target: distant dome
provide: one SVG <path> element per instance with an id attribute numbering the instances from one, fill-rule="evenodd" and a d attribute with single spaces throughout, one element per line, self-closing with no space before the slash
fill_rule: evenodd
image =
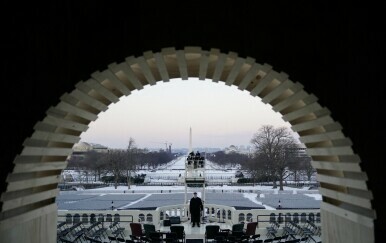
<path id="1" fill-rule="evenodd" d="M 225 148 L 225 153 L 228 153 L 226 154 L 231 153 L 238 152 L 239 151 L 237 147 L 235 145 L 231 145 L 227 148 Z"/>
<path id="2" fill-rule="evenodd" d="M 109 149 L 105 146 L 100 144 L 96 144 L 92 143 L 89 145 L 94 149 L 98 150 L 105 149 Z"/>
<path id="3" fill-rule="evenodd" d="M 232 150 L 238 150 L 236 146 L 234 145 L 230 145 L 229 149 Z"/>
<path id="4" fill-rule="evenodd" d="M 73 146 L 73 151 L 76 152 L 84 152 L 92 150 L 92 146 L 89 144 L 85 142 L 81 142 L 76 144 Z"/>

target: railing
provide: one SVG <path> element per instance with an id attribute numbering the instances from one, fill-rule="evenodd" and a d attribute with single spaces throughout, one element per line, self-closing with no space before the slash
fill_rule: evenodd
<path id="1" fill-rule="evenodd" d="M 255 193 L 259 196 L 262 194 L 319 194 L 319 191 L 297 190 L 293 190 L 289 189 L 285 191 L 280 191 L 278 190 L 274 191 L 270 190 L 248 189 L 239 189 L 230 187 L 216 188 L 209 188 L 207 187 L 206 190 L 207 193 Z M 101 190 L 103 189 L 98 190 L 98 193 L 129 193 L 127 194 L 136 193 L 184 193 L 186 189 L 154 189 L 148 190 L 141 188 L 132 187 L 131 189 L 117 189 L 113 191 L 111 190 Z M 75 191 L 66 191 L 66 193 L 78 193 Z M 208 185 L 206 182 L 206 187 Z"/>
<path id="2" fill-rule="evenodd" d="M 171 205 L 160 207 L 154 210 L 58 210 L 58 222 L 66 222 L 67 226 L 81 222 L 86 226 L 98 222 L 102 222 L 102 224 L 110 224 L 113 222 L 119 222 L 128 230 L 130 222 L 150 223 L 154 224 L 159 229 L 163 224 L 163 220 L 167 219 L 172 216 L 180 216 L 181 222 L 185 222 L 189 220 L 189 204 L 179 204 L 177 205 Z M 279 210 L 253 209 L 237 210 L 233 207 L 214 204 L 205 204 L 204 207 L 205 208 L 203 216 L 208 222 L 217 223 L 222 223 L 230 225 L 242 222 L 258 222 L 258 228 L 266 228 L 273 222 L 284 224 L 291 221 L 297 223 L 305 223 L 309 221 L 319 226 L 320 224 L 320 209 L 283 209 Z"/>
<path id="3" fill-rule="evenodd" d="M 213 204 L 205 204 L 204 207 L 205 208 L 204 213 L 202 216 L 207 218 L 206 219 L 211 222 L 226 223 L 233 223 L 232 217 L 226 217 L 225 215 L 218 213 L 221 211 L 234 212 L 237 210 L 233 207 Z M 182 222 L 188 221 L 190 217 L 189 210 L 189 204 L 181 204 L 179 205 L 170 205 L 157 208 L 158 215 L 160 216 L 159 220 L 160 226 L 163 220 L 171 216 L 180 216 Z"/>

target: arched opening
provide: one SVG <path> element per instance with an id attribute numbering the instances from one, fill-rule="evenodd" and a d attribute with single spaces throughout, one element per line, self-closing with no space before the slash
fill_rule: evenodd
<path id="1" fill-rule="evenodd" d="M 312 165 L 317 171 L 319 181 L 321 185 L 320 192 L 323 197 L 321 212 L 323 242 L 370 242 L 374 241 L 373 224 L 375 213 L 371 206 L 372 195 L 366 186 L 367 175 L 360 169 L 360 157 L 353 153 L 351 141 L 343 134 L 341 125 L 331 118 L 329 110 L 318 103 L 315 96 L 306 92 L 301 84 L 290 80 L 287 74 L 275 71 L 270 65 L 256 63 L 252 57 L 242 58 L 235 53 L 221 53 L 219 49 L 203 50 L 198 47 L 187 47 L 182 50 L 167 48 L 155 53 L 150 51 L 139 57 L 128 57 L 125 62 L 111 64 L 105 71 L 92 73 L 89 80 L 77 83 L 73 91 L 62 96 L 59 103 L 47 111 L 47 116 L 34 127 L 34 133 L 25 140 L 23 152 L 14 159 L 15 169 L 8 179 L 7 191 L 2 194 L 1 238 L 6 240 L 25 228 L 38 222 L 42 225 L 56 222 L 56 207 L 55 200 L 60 173 L 66 166 L 66 159 L 75 143 L 79 141 L 80 134 L 87 130 L 89 122 L 97 120 L 99 113 L 107 110 L 109 104 L 119 102 L 119 97 L 129 95 L 134 90 L 141 90 L 146 85 L 153 85 L 160 81 L 168 82 L 171 78 L 181 78 L 185 80 L 191 77 L 197 77 L 201 80 L 221 81 L 228 85 L 235 85 L 241 90 L 246 90 L 253 96 L 259 96 L 264 103 L 270 104 L 273 110 L 282 114 L 284 120 L 289 122 L 293 131 L 299 133 L 300 141 L 306 145 L 308 155 L 312 156 Z M 51 242 L 55 239 L 56 224 L 41 230 L 47 234 L 34 235 L 39 242 L 39 236 Z M 329 229 L 335 231 L 337 235 L 328 234 Z M 90 221 L 95 221 L 95 215 L 91 215 Z M 349 237 L 343 232 L 350 231 Z"/>

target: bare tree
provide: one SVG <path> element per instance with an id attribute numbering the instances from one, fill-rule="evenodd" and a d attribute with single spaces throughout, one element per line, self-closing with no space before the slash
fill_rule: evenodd
<path id="1" fill-rule="evenodd" d="M 311 162 L 311 157 L 299 151 L 293 158 L 291 162 L 290 163 L 289 168 L 291 171 L 294 178 L 295 183 L 296 183 L 301 179 L 301 175 L 307 174 L 308 180 L 310 180 L 311 176 L 315 173 L 315 169 L 312 167 Z"/>
<path id="2" fill-rule="evenodd" d="M 149 156 L 146 156 L 149 154 L 149 150 L 145 148 L 136 148 L 136 169 L 141 169 L 141 170 L 145 168 L 146 166 L 149 170 L 150 167 Z"/>
<path id="3" fill-rule="evenodd" d="M 254 187 L 256 182 L 256 180 L 259 178 L 263 178 L 267 176 L 263 174 L 267 172 L 267 170 L 261 168 L 265 166 L 265 163 L 261 163 L 263 160 L 256 158 L 248 158 L 248 160 L 241 164 L 242 168 L 248 171 L 251 177 L 253 184 Z"/>
<path id="4" fill-rule="evenodd" d="M 269 163 L 268 160 L 267 155 L 263 153 L 258 153 L 256 152 L 252 158 L 250 158 L 249 162 L 243 165 L 243 168 L 247 170 L 251 176 L 253 183 L 258 182 L 272 181 L 274 185 L 274 188 L 276 188 L 276 180 L 278 179 L 275 173 L 273 163 Z"/>
<path id="5" fill-rule="evenodd" d="M 100 153 L 95 151 L 96 150 L 92 150 L 85 153 L 84 161 L 83 161 L 86 170 L 90 170 L 93 171 L 94 177 L 94 181 L 100 180 L 100 176 L 105 166 L 104 161 L 104 160 L 100 158 L 102 157 Z"/>
<path id="6" fill-rule="evenodd" d="M 122 169 L 125 161 L 125 156 L 123 151 L 119 150 L 110 150 L 104 155 L 106 159 L 104 160 L 107 162 L 108 166 L 108 170 L 114 177 L 114 185 L 115 189 L 117 189 L 118 183 L 119 178 L 121 177 L 123 173 Z"/>
<path id="7" fill-rule="evenodd" d="M 311 165 L 311 157 L 304 157 L 302 163 L 302 167 L 301 167 L 304 173 L 306 174 L 308 181 L 311 181 L 311 176 L 316 173 L 316 172 L 315 168 Z"/>
<path id="8" fill-rule="evenodd" d="M 218 165 L 223 167 L 224 169 L 228 166 L 233 167 L 237 165 L 242 165 L 246 163 L 248 163 L 249 159 L 248 155 L 235 152 L 226 153 L 223 151 L 218 151 L 208 156 L 212 157 L 210 159 L 210 160 Z"/>
<path id="9" fill-rule="evenodd" d="M 82 166 L 83 157 L 79 156 L 75 156 L 73 153 L 68 159 L 68 164 L 67 169 L 71 168 L 73 169 L 77 169 L 79 170 Z"/>
<path id="10" fill-rule="evenodd" d="M 127 183 L 128 189 L 130 189 L 131 179 L 131 173 L 135 171 L 136 169 L 137 162 L 138 156 L 138 150 L 136 146 L 135 141 L 134 139 L 130 137 L 128 146 L 126 152 L 126 157 L 124 165 L 126 172 Z"/>
<path id="11" fill-rule="evenodd" d="M 298 147 L 291 133 L 287 128 L 283 127 L 275 128 L 270 125 L 265 125 L 260 128 L 258 132 L 253 135 L 251 142 L 255 149 L 255 158 L 257 163 L 265 165 L 261 168 L 264 169 L 273 182 L 274 188 L 278 187 L 276 186 L 276 180 L 279 180 L 280 186 L 280 190 L 283 190 L 283 182 L 285 178 L 289 175 L 288 167 L 291 160 L 290 157 L 294 154 L 290 151 Z"/>

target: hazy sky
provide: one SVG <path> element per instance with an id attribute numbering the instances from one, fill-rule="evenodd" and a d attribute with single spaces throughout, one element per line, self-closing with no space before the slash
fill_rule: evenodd
<path id="1" fill-rule="evenodd" d="M 172 148 L 189 148 L 189 130 L 191 126 L 193 135 L 192 142 L 193 147 L 213 147 L 224 148 L 233 145 L 249 145 L 253 134 L 263 125 L 271 124 L 275 127 L 283 126 L 290 127 L 289 123 L 283 121 L 280 114 L 273 111 L 270 105 L 262 103 L 260 97 L 253 97 L 246 91 L 241 91 L 235 86 L 226 86 L 223 82 L 215 83 L 211 81 L 202 81 L 192 78 L 188 80 L 174 79 L 169 82 L 159 82 L 153 86 L 146 85 L 141 91 L 133 91 L 131 95 L 121 98 L 119 102 L 110 105 L 107 111 L 99 114 L 99 118 L 94 122 L 90 123 L 88 130 L 81 135 L 81 141 L 85 142 L 102 144 L 111 148 L 126 148 L 130 137 L 134 138 L 138 147 L 143 148 L 165 148 L 165 142 L 172 144 Z"/>

